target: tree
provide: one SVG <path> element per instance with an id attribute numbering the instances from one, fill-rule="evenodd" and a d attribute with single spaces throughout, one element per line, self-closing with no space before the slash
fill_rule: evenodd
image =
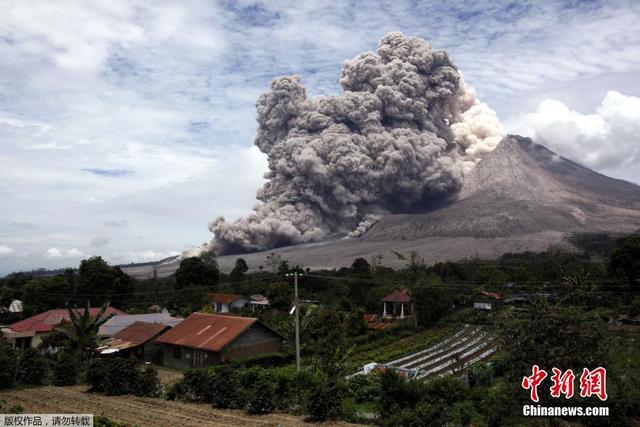
<path id="1" fill-rule="evenodd" d="M 615 249 L 610 259 L 608 268 L 610 276 L 615 277 L 624 281 L 629 285 L 636 289 L 640 288 L 640 235 L 635 235 L 622 240 Z"/>
<path id="2" fill-rule="evenodd" d="M 199 257 L 190 257 L 182 260 L 179 267 L 176 272 L 176 286 L 178 290 L 190 287 L 206 287 L 212 289 L 218 284 L 219 276 L 219 272 L 217 268 L 211 265 L 207 265 Z"/>
<path id="3" fill-rule="evenodd" d="M 278 254 L 271 252 L 266 258 L 266 264 L 273 274 L 276 274 L 278 271 L 278 269 L 281 264 L 283 260 L 282 256 Z"/>
<path id="4" fill-rule="evenodd" d="M 78 368 L 78 362 L 72 354 L 66 351 L 62 351 L 58 353 L 53 365 L 53 384 L 57 386 L 68 386 L 77 384 Z"/>
<path id="5" fill-rule="evenodd" d="M 206 265 L 210 267 L 214 267 L 217 271 L 219 269 L 216 257 L 217 257 L 217 255 L 215 251 L 211 250 L 206 250 L 202 252 L 201 252 L 199 256 L 199 257 L 203 262 Z"/>
<path id="6" fill-rule="evenodd" d="M 371 271 L 371 267 L 369 263 L 366 259 L 362 258 L 357 258 L 352 262 L 351 268 L 354 274 L 362 277 L 366 277 L 370 276 Z"/>
<path id="7" fill-rule="evenodd" d="M 18 381 L 23 384 L 37 385 L 42 384 L 46 378 L 47 368 L 47 361 L 35 348 L 27 348 L 21 352 L 18 363 Z"/>
<path id="8" fill-rule="evenodd" d="M 96 336 L 101 325 L 105 323 L 111 316 L 104 316 L 109 304 L 107 303 L 102 307 L 95 317 L 92 317 L 90 313 L 90 305 L 88 300 L 86 306 L 82 313 L 75 309 L 69 308 L 70 322 L 63 324 L 59 330 L 66 334 L 69 339 L 72 349 L 76 353 L 78 360 L 84 361 L 85 355 L 92 354 L 97 345 Z"/>
<path id="9" fill-rule="evenodd" d="M 245 274 L 249 269 L 247 264 L 245 260 L 241 258 L 236 259 L 235 265 L 229 276 L 229 281 L 237 283 L 237 282 L 241 282 L 245 279 Z"/>
<path id="10" fill-rule="evenodd" d="M 10 388 L 14 385 L 17 366 L 17 356 L 15 350 L 8 345 L 0 342 L 0 389 L 6 388 Z"/>
<path id="11" fill-rule="evenodd" d="M 269 300 L 270 305 L 274 308 L 278 310 L 287 310 L 290 306 L 292 302 L 293 298 L 293 293 L 290 285 L 286 283 L 282 282 L 277 282 L 269 285 L 266 293 Z"/>

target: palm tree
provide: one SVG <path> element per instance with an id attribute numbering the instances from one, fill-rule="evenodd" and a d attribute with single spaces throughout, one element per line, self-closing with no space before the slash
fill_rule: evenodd
<path id="1" fill-rule="evenodd" d="M 90 304 L 88 300 L 85 308 L 81 314 L 77 309 L 68 308 L 69 311 L 70 321 L 64 325 L 60 329 L 70 340 L 72 349 L 77 355 L 80 361 L 84 361 L 84 356 L 92 353 L 97 346 L 96 336 L 101 325 L 105 323 L 111 316 L 104 316 L 109 306 L 108 302 L 102 307 L 95 317 L 92 317 L 90 313 Z"/>

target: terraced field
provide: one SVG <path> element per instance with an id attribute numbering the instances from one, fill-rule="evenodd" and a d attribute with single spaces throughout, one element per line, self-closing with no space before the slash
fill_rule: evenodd
<path id="1" fill-rule="evenodd" d="M 497 343 L 495 338 L 487 332 L 483 326 L 465 324 L 453 334 L 447 338 L 425 349 L 382 364 L 385 366 L 407 370 L 415 374 L 415 378 L 425 380 L 435 377 L 456 374 L 463 371 L 467 366 L 486 359 L 497 351 Z M 364 374 L 363 369 L 353 375 Z"/>

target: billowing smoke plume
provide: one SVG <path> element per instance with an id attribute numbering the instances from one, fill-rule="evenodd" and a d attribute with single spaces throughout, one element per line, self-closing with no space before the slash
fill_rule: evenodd
<path id="1" fill-rule="evenodd" d="M 308 98 L 297 76 L 274 79 L 269 91 L 260 96 L 257 103 L 259 128 L 255 143 L 268 157 L 267 182 L 256 196 L 261 202 L 250 215 L 229 224 L 219 217 L 208 226 L 215 235 L 212 245 L 220 253 L 262 250 L 283 245 L 318 240 L 332 233 L 351 233 L 352 237 L 362 234 L 382 214 L 393 212 L 413 212 L 426 209 L 432 203 L 458 190 L 465 172 L 473 167 L 479 155 L 493 149 L 502 138 L 502 127 L 494 112 L 476 99 L 474 90 L 465 85 L 459 72 L 444 50 L 434 49 L 423 39 L 391 32 L 382 38 L 377 53 L 366 52 L 344 63 L 340 80 L 344 92 L 336 96 Z"/>

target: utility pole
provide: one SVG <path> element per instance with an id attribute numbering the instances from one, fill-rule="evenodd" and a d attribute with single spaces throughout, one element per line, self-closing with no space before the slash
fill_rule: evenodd
<path id="1" fill-rule="evenodd" d="M 301 369 L 300 358 L 300 344 L 299 321 L 299 311 L 298 288 L 298 274 L 297 270 L 294 274 L 294 293 L 295 315 L 295 332 L 296 362 L 296 367 L 298 373 Z"/>

